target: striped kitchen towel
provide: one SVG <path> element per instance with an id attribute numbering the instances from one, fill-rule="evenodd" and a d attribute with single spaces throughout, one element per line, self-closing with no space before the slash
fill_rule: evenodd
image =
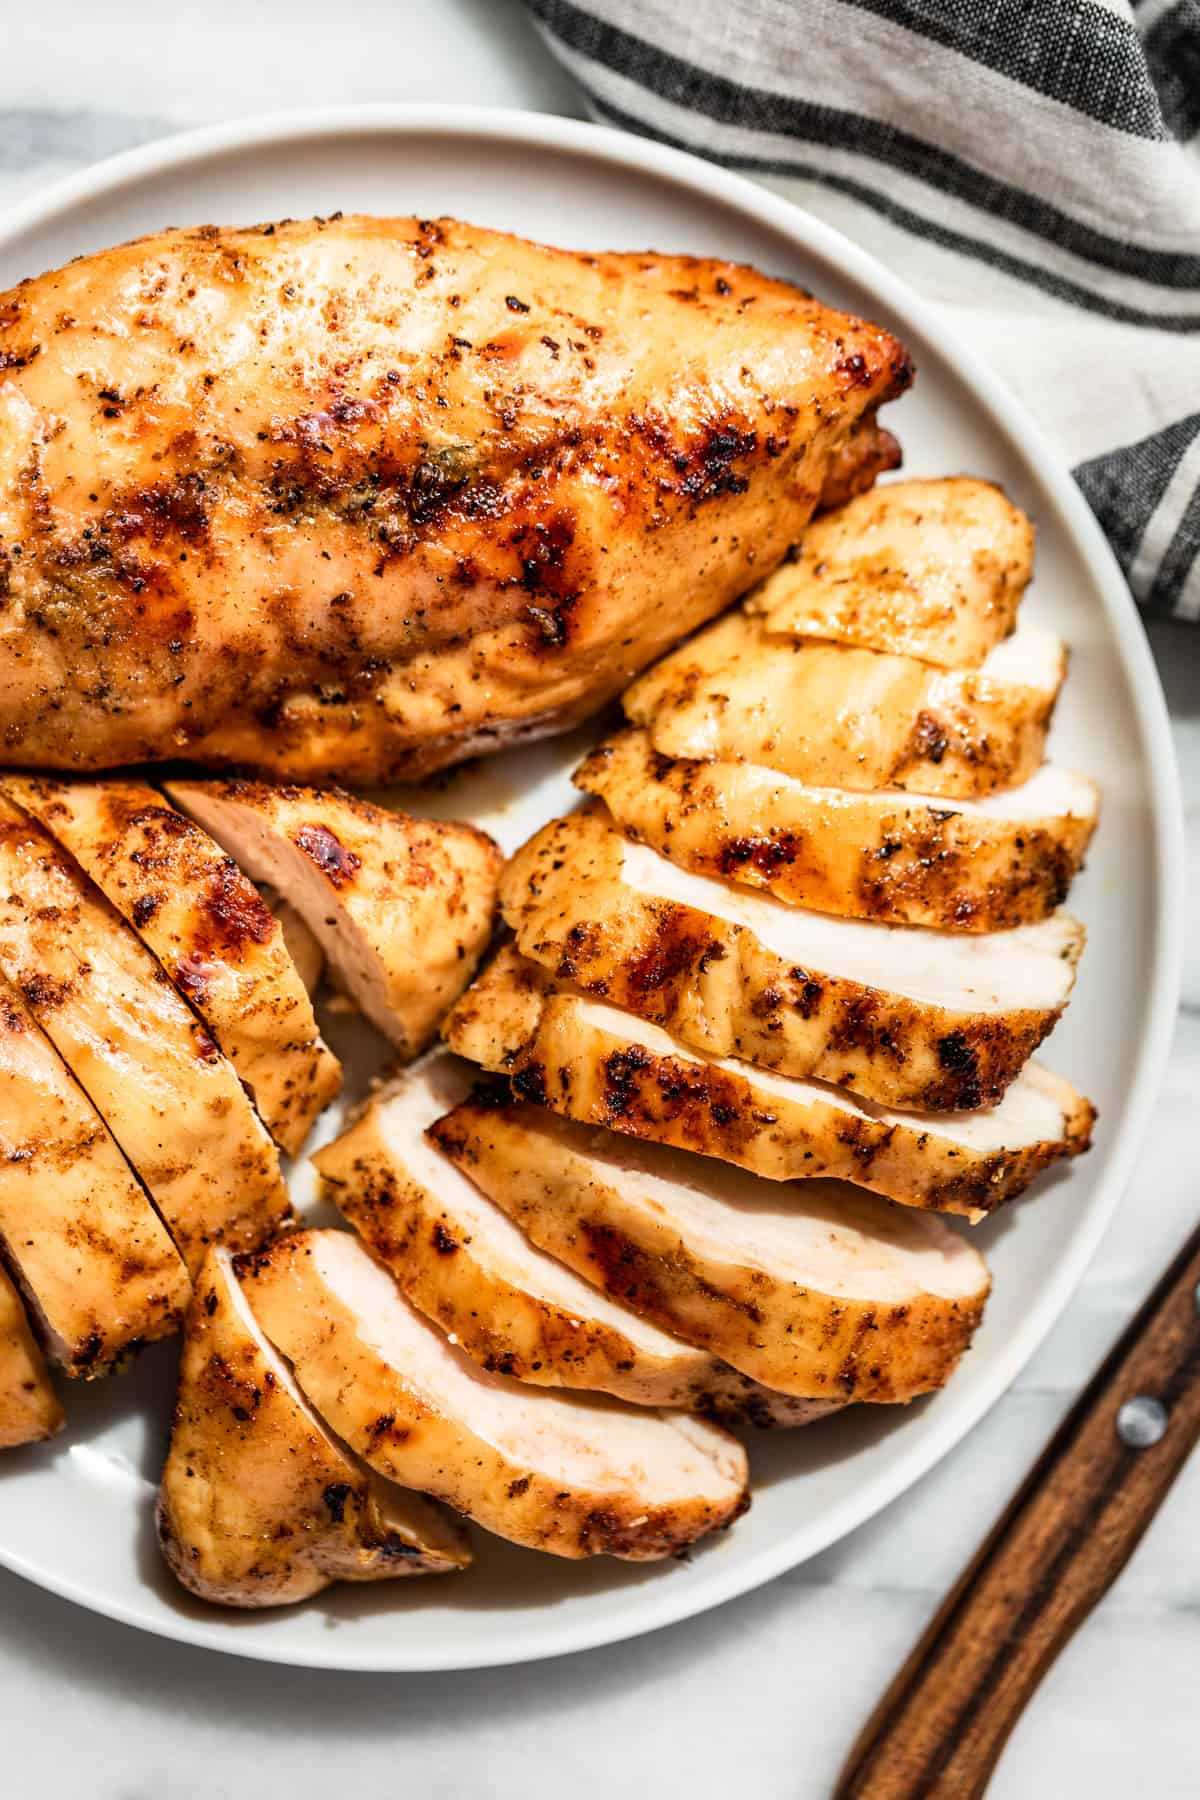
<path id="1" fill-rule="evenodd" d="M 899 0 L 526 0 L 549 42 L 581 85 L 596 117 L 750 173 L 860 241 L 910 280 L 1004 376 L 1063 447 L 1139 601 L 1154 611 L 1200 620 L 1200 0 Z"/>

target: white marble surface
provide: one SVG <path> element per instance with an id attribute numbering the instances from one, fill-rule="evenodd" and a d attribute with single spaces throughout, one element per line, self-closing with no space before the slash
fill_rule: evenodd
<path id="1" fill-rule="evenodd" d="M 1172 1061 L 1133 1189 L 1068 1314 L 1004 1400 L 960 1449 L 883 1517 L 773 1586 L 700 1619 L 640 1641 L 549 1664 L 450 1677 L 350 1677 L 271 1669 L 141 1637 L 0 1574 L 0 1793 L 47 1800 L 202 1800 L 214 1795 L 309 1800 L 343 1788 L 356 1796 L 414 1793 L 428 1800 L 689 1795 L 699 1800 L 736 1793 L 822 1800 L 861 1721 L 975 1543 L 1096 1362 L 1195 1221 L 1200 1193 L 1192 1133 L 1200 1086 L 1200 934 L 1190 948 Z M 578 112 L 577 99 L 521 16 L 504 0 L 359 0 L 341 8 L 320 0 L 265 0 L 226 11 L 201 0 L 116 0 L 85 10 L 74 0 L 42 0 L 0 31 L 0 206 L 93 159 L 171 129 L 259 110 L 360 99 L 450 99 Z M 1116 1800 L 1141 1786 L 1161 1800 L 1191 1800 L 1200 1790 L 1197 1678 L 1200 1673 L 1200 1460 L 1195 1458 L 1118 1586 L 1055 1667 L 1008 1749 L 991 1791 L 997 1800 Z M 1188 803 L 1191 892 L 1200 876 L 1200 628 L 1159 626 L 1151 634 L 1169 699 Z"/>

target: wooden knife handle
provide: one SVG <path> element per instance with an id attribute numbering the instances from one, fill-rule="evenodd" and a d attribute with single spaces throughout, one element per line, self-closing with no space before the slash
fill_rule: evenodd
<path id="1" fill-rule="evenodd" d="M 983 1794 L 1006 1739 L 1042 1676 L 1073 1632 L 1108 1589 L 1138 1543 L 1200 1433 L 1200 1230 L 1189 1241 L 1067 1417 L 897 1676 L 852 1751 L 833 1800 L 970 1800 Z M 1128 1406 L 1145 1396 L 1152 1404 Z"/>

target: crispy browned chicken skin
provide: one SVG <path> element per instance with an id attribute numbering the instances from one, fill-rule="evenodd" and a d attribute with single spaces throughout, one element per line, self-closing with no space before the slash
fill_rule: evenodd
<path id="1" fill-rule="evenodd" d="M 831 311 L 792 286 L 730 263 L 651 254 L 570 254 L 455 222 L 337 218 L 236 230 L 177 230 L 79 260 L 0 295 L 0 744 L 8 761 L 27 767 L 89 769 L 173 757 L 362 781 L 423 773 L 504 740 L 553 732 L 593 710 L 668 646 L 777 564 L 816 508 L 856 494 L 899 457 L 874 412 L 909 382 L 906 352 L 887 332 Z"/>

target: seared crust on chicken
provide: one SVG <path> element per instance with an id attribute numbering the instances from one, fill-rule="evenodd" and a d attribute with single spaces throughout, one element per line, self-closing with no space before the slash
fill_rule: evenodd
<path id="1" fill-rule="evenodd" d="M 394 1276 L 408 1300 L 483 1367 L 539 1386 L 594 1390 L 641 1405 L 666 1406 L 771 1424 L 804 1424 L 814 1414 L 809 1404 L 762 1389 L 711 1356 L 668 1335 L 617 1305 L 528 1242 L 505 1215 L 426 1139 L 426 1128 L 469 1095 L 479 1072 L 450 1056 L 438 1053 L 376 1094 L 352 1126 L 312 1158 L 333 1200 L 379 1262 Z"/>
<path id="2" fill-rule="evenodd" d="M 384 809 L 342 791 L 219 781 L 167 783 L 171 797 L 217 839 L 252 877 L 271 883 L 295 907 L 319 943 L 332 978 L 405 1058 L 414 1056 L 432 1040 L 442 1015 L 471 978 L 492 931 L 501 854 L 491 837 L 469 825 L 423 819 Z"/>
<path id="3" fill-rule="evenodd" d="M 156 1522 L 164 1557 L 181 1583 L 204 1600 L 251 1609 L 288 1604 L 308 1598 L 337 1580 L 360 1581 L 452 1572 L 470 1565 L 471 1552 L 459 1524 L 428 1501 L 378 1478 L 330 1435 L 301 1395 L 286 1364 L 264 1337 L 233 1274 L 228 1252 L 214 1251 L 200 1271 L 187 1325 L 171 1439 L 159 1494 Z"/>
<path id="4" fill-rule="evenodd" d="M 907 656 L 888 655 L 842 644 L 774 635 L 762 619 L 738 609 L 668 655 L 632 686 L 623 699 L 629 719 L 648 728 L 655 750 L 670 757 L 749 761 L 817 786 L 865 790 L 893 787 L 928 795 L 973 798 L 1027 781 L 1042 764 L 1048 727 L 1067 664 L 1062 642 L 1036 626 L 1025 625 L 992 651 L 979 670 L 942 670 Z"/>
<path id="5" fill-rule="evenodd" d="M 72 1376 L 100 1376 L 143 1343 L 172 1334 L 179 1326 L 190 1288 L 187 1273 L 164 1226 L 89 1099 L 71 1077 L 53 1045 L 41 1031 L 20 993 L 0 974 L 0 1239 L 20 1275 L 52 1359 Z"/>
<path id="6" fill-rule="evenodd" d="M 594 804 L 543 828 L 509 861 L 501 881 L 501 907 L 523 954 L 587 992 L 653 1021 L 696 1049 L 846 1086 L 887 1105 L 926 1110 L 971 1110 L 994 1103 L 1056 1021 L 1069 995 L 1084 929 L 1064 912 L 1014 932 L 975 937 L 834 918 L 807 912 L 681 870 L 644 846 L 625 842 L 602 808 Z"/>
<path id="7" fill-rule="evenodd" d="M 349 1233 L 307 1231 L 282 1237 L 260 1254 L 239 1259 L 237 1267 L 251 1306 L 269 1338 L 288 1358 L 305 1395 L 333 1429 L 379 1473 L 442 1499 L 504 1538 L 568 1558 L 607 1553 L 631 1560 L 661 1559 L 733 1520 L 746 1506 L 747 1461 L 741 1446 L 718 1427 L 687 1415 L 652 1412 L 596 1397 L 550 1393 L 482 1370 L 412 1309 L 390 1277 Z"/>
<path id="8" fill-rule="evenodd" d="M 43 1441 L 57 1434 L 64 1422 L 64 1414 L 17 1292 L 5 1272 L 0 1267 L 0 1450 Z"/>
<path id="9" fill-rule="evenodd" d="M 926 1213 L 900 1208 L 840 1182 L 767 1183 L 738 1169 L 585 1127 L 538 1107 L 470 1100 L 432 1127 L 433 1140 L 543 1248 L 661 1326 L 709 1349 L 767 1386 L 806 1397 L 901 1402 L 945 1383 L 979 1322 L 990 1283 L 982 1259 L 948 1224 Z"/>
<path id="10" fill-rule="evenodd" d="M 265 1125 L 285 1153 L 296 1153 L 314 1121 L 341 1087 L 340 1065 L 321 1040 L 309 996 L 289 954 L 281 927 L 250 881 L 209 836 L 144 783 L 122 780 L 62 782 L 47 778 L 5 777 L 4 791 L 56 838 L 134 929 L 194 1008 L 250 1093 Z"/>
<path id="11" fill-rule="evenodd" d="M 625 833 L 694 872 L 765 890 L 780 900 L 839 915 L 977 933 L 1011 928 L 1042 919 L 1065 899 L 1097 823 L 1098 791 L 1089 779 L 1047 764 L 1022 786 L 972 803 L 893 791 L 866 793 L 811 786 L 748 762 L 673 760 L 655 751 L 649 733 L 633 727 L 594 749 L 573 776 L 577 786 L 601 797 Z"/>
<path id="12" fill-rule="evenodd" d="M 249 228 L 173 230 L 78 260 L 0 295 L 0 744 L 20 767 L 91 769 L 173 757 L 358 783 L 418 775 L 506 741 L 553 732 L 593 711 L 686 630 L 715 614 L 783 556 L 822 499 L 838 504 L 899 459 L 874 412 L 909 383 L 907 354 L 885 331 L 829 310 L 793 286 L 726 262 L 676 256 L 563 252 L 453 221 L 338 217 Z"/>
<path id="13" fill-rule="evenodd" d="M 1095 1109 L 1064 1080 L 1031 1061 L 991 1111 L 962 1114 L 897 1112 L 857 1099 L 842 1089 L 772 1073 L 732 1059 L 701 1056 L 650 1023 L 565 987 L 507 945 L 446 1021 L 450 1047 L 509 1077 L 514 1093 L 572 1118 L 727 1161 L 776 1181 L 828 1176 L 846 1179 L 902 1204 L 979 1217 L 1018 1193 L 1045 1167 L 1088 1148 Z"/>
<path id="14" fill-rule="evenodd" d="M 291 1215 L 276 1152 L 230 1066 L 148 951 L 73 862 L 30 817 L 0 797 L 0 970 L 23 996 L 31 1012 L 95 1107 L 152 1197 L 185 1262 L 194 1273 L 211 1243 L 251 1248 Z"/>
<path id="15" fill-rule="evenodd" d="M 772 634 L 827 639 L 917 658 L 944 667 L 976 667 L 1014 628 L 1018 606 L 1033 573 L 1034 535 L 1032 523 L 994 484 L 968 477 L 890 482 L 811 523 L 795 556 L 749 594 L 746 611 L 763 615 Z"/>

